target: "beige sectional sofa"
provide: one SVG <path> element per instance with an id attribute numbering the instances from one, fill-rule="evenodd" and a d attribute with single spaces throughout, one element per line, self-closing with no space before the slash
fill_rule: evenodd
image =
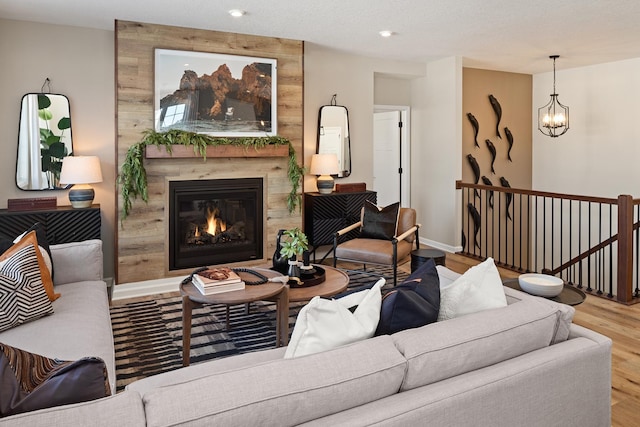
<path id="1" fill-rule="evenodd" d="M 87 356 L 101 357 L 106 363 L 111 389 L 115 391 L 115 354 L 109 307 L 107 286 L 103 278 L 103 257 L 101 240 L 88 240 L 81 242 L 75 242 L 50 246 L 52 262 L 55 268 L 54 283 L 54 291 L 61 294 L 60 298 L 52 302 L 54 314 L 21 325 L 0 333 L 0 342 L 15 347 L 51 358 L 57 358 L 63 360 L 75 360 Z"/>
<path id="2" fill-rule="evenodd" d="M 6 418 L 0 423 L 9 426 L 127 425 L 170 426 L 180 425 L 209 426 L 363 425 L 504 426 L 610 426 L 611 360 L 611 339 L 571 323 L 573 308 L 505 288 L 509 306 L 481 312 L 385 336 L 377 337 L 332 350 L 293 359 L 284 359 L 284 348 L 246 354 L 195 365 L 137 381 L 115 396 L 91 402 L 48 409 Z"/>

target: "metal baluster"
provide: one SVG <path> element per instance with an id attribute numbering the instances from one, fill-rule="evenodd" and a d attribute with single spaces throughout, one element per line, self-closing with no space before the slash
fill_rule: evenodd
<path id="1" fill-rule="evenodd" d="M 578 231 L 579 231 L 578 236 L 578 253 L 582 253 L 582 244 L 581 246 L 582 238 L 582 206 L 583 202 L 579 202 L 578 208 L 579 206 Z M 582 258 L 579 262 L 578 273 L 579 271 L 578 284 L 577 284 L 578 288 L 583 288 L 582 282 L 583 284 L 582 276 L 583 271 Z"/>
<path id="2" fill-rule="evenodd" d="M 612 254 L 613 246 L 612 242 L 609 246 L 609 291 L 607 295 L 609 298 L 613 297 L 613 252 Z M 613 236 L 612 229 L 612 218 L 613 204 L 609 204 L 609 236 L 611 237 Z"/>
<path id="3" fill-rule="evenodd" d="M 599 223 L 599 242 L 602 242 L 602 203 L 599 203 L 599 211 L 598 215 L 599 219 L 598 225 Z M 598 294 L 602 294 L 601 285 L 602 281 L 598 283 L 597 292 Z M 602 263 L 601 269 L 601 273 L 604 266 L 603 254 L 601 254 L 600 259 Z M 604 275 L 601 277 L 604 278 Z M 603 251 L 602 249 L 601 252 Z"/>

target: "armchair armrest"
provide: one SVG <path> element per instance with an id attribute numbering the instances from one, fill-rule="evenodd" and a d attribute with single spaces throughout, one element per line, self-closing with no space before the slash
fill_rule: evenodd
<path id="1" fill-rule="evenodd" d="M 340 230 L 336 232 L 336 237 L 339 237 L 357 228 L 362 226 L 362 221 L 359 221 L 355 223 Z"/>
<path id="2" fill-rule="evenodd" d="M 415 224 L 414 226 L 407 230 L 402 234 L 399 236 L 395 237 L 396 240 L 400 241 L 405 239 L 415 232 L 420 228 L 421 224 Z"/>

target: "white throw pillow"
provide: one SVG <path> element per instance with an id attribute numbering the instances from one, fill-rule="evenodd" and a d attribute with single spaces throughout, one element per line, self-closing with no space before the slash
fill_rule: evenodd
<path id="1" fill-rule="evenodd" d="M 348 295 L 342 298 L 331 300 L 315 297 L 305 306 L 299 312 L 290 341 L 285 354 L 284 358 L 292 358 L 311 354 L 339 347 L 354 342 L 373 337 L 379 321 L 381 305 L 381 287 L 385 284 L 385 279 L 381 279 L 370 289 Z M 353 313 L 348 309 L 357 306 Z"/>
<path id="2" fill-rule="evenodd" d="M 441 288 L 441 300 L 438 321 L 445 320 L 489 309 L 508 306 L 500 276 L 492 258 L 489 258 L 483 262 L 471 268 L 451 284 Z"/>

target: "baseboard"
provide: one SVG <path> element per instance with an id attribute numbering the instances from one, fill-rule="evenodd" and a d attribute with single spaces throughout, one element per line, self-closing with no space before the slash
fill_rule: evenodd
<path id="1" fill-rule="evenodd" d="M 439 249 L 449 253 L 454 253 L 459 252 L 463 249 L 462 248 L 461 246 L 454 246 L 448 245 L 435 241 L 428 239 L 422 238 L 422 237 L 419 239 L 421 244 L 437 249 Z"/>
<path id="2" fill-rule="evenodd" d="M 181 282 L 186 276 L 178 276 L 173 277 L 120 284 L 114 286 L 112 301 L 134 298 L 151 295 L 164 293 L 175 292 L 179 291 L 179 286 Z"/>

